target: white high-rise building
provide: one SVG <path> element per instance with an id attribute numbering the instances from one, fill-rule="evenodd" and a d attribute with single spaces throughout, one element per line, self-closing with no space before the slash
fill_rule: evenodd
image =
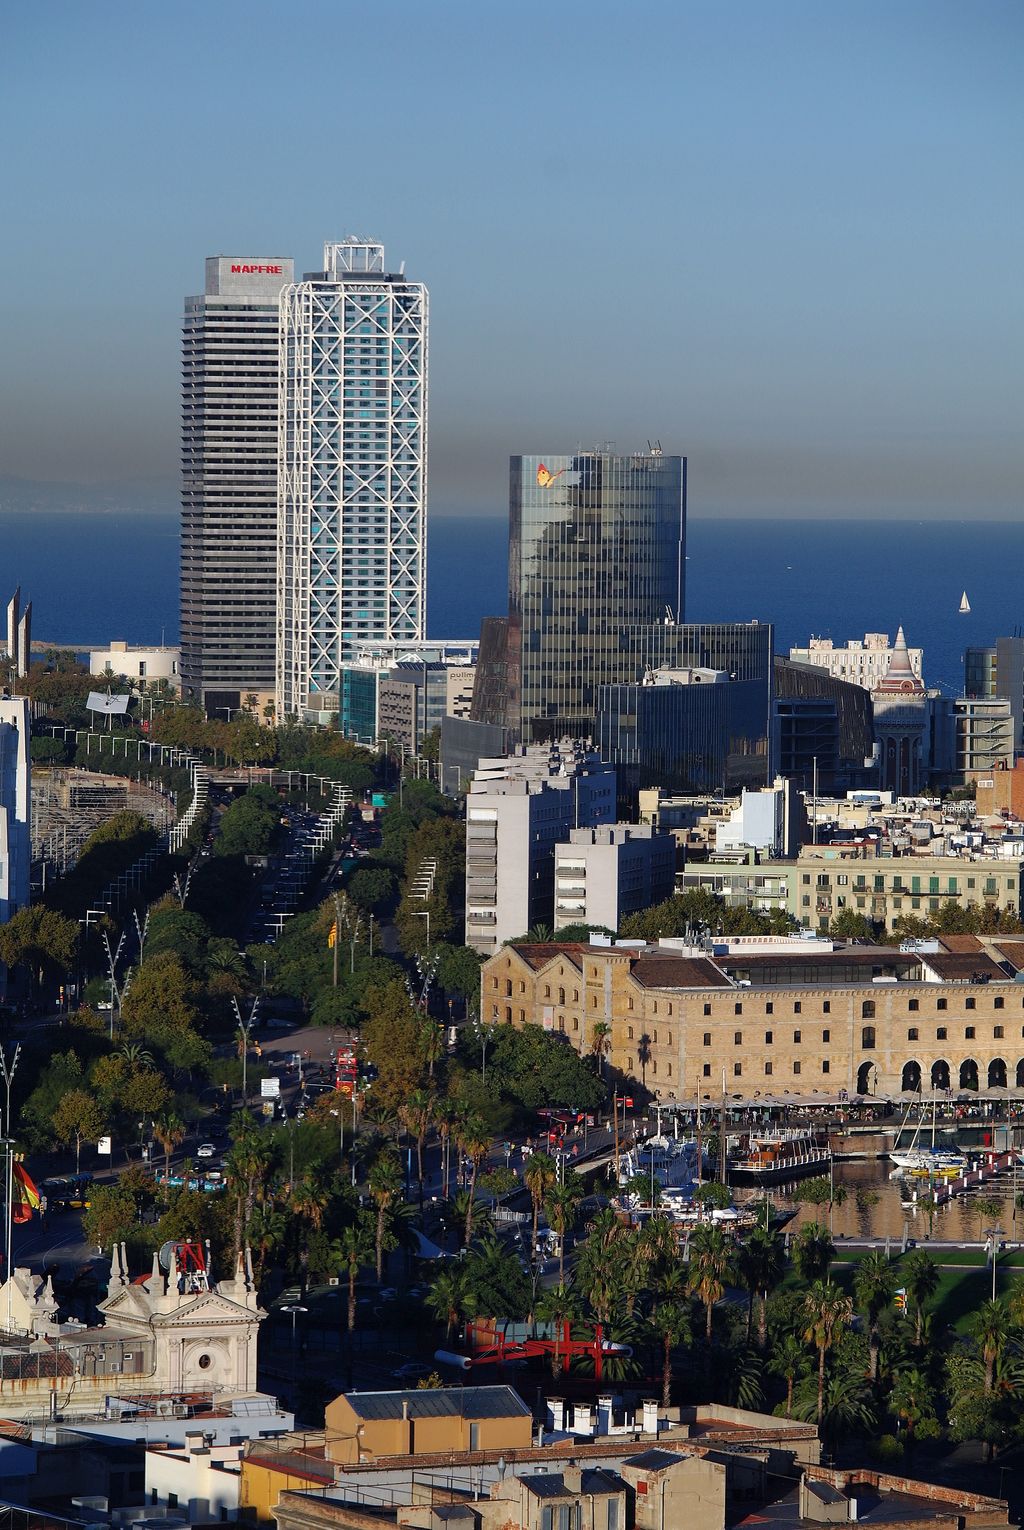
<path id="1" fill-rule="evenodd" d="M 0 695 L 0 926 L 30 901 L 31 839 L 31 811 L 30 722 L 28 697 Z"/>
<path id="2" fill-rule="evenodd" d="M 261 704 L 273 698 L 275 685 L 279 298 L 282 287 L 294 281 L 293 261 L 282 257 L 207 257 L 204 294 L 186 299 L 183 338 L 181 601 L 181 676 L 184 697 L 203 704 L 211 715 L 237 709 L 252 692 Z"/>
<path id="3" fill-rule="evenodd" d="M 555 847 L 575 829 L 615 822 L 616 774 L 588 745 L 565 739 L 549 745 L 522 746 L 509 756 L 481 760 L 468 787 L 466 821 L 466 945 L 486 955 L 538 923 L 552 927 L 555 901 Z"/>
<path id="4" fill-rule="evenodd" d="M 325 245 L 324 270 L 285 288 L 281 296 L 278 506 L 277 703 L 279 714 L 324 716 L 339 711 L 340 669 L 373 639 L 416 643 L 424 637 L 428 295 L 424 285 L 385 271 L 383 245 L 358 239 Z"/>

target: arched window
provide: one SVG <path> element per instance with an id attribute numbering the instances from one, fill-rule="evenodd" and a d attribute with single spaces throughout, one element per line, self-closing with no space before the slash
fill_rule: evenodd
<path id="1" fill-rule="evenodd" d="M 864 1026 L 862 1029 L 862 1049 L 874 1049 L 876 1042 L 875 1026 Z"/>
<path id="2" fill-rule="evenodd" d="M 862 1004 L 861 1008 L 862 1018 L 875 1018 L 875 1002 L 871 1000 L 865 1000 Z"/>

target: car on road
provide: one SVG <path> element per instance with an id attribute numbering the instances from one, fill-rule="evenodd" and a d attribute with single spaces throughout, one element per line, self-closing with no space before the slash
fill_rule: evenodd
<path id="1" fill-rule="evenodd" d="M 197 1149 L 197 1157 L 200 1159 L 213 1159 L 216 1155 L 216 1149 L 213 1143 L 205 1142 L 199 1145 Z"/>

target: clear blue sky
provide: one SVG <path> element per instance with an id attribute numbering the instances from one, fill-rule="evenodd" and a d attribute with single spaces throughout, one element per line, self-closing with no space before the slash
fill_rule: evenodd
<path id="1" fill-rule="evenodd" d="M 653 438 L 691 457 L 691 514 L 1014 516 L 1021 510 L 1024 8 L 1017 0 L 678 0 L 627 5 L 599 0 L 181 1 L 57 0 L 7 7 L 0 68 L 4 124 L 0 477 L 151 488 L 172 503 L 176 494 L 180 315 L 183 296 L 200 288 L 207 253 L 293 254 L 300 270 L 315 267 L 323 239 L 355 232 L 384 239 L 391 261 L 429 284 L 432 304 L 432 504 L 435 511 L 504 515 L 509 452 L 564 450 L 607 440 L 628 451 Z"/>

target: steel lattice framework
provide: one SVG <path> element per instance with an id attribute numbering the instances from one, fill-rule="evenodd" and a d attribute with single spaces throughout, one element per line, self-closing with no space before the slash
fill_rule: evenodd
<path id="1" fill-rule="evenodd" d="M 325 275 L 286 287 L 281 295 L 279 447 L 277 699 L 281 715 L 337 709 L 341 666 L 372 640 L 421 641 L 424 634 L 428 296 L 425 286 L 383 273 L 383 247 L 355 240 L 325 247 Z"/>

